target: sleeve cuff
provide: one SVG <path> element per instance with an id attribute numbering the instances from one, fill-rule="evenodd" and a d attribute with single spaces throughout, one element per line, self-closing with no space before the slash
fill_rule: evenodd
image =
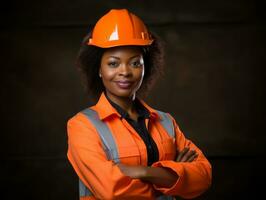
<path id="1" fill-rule="evenodd" d="M 183 166 L 177 163 L 178 162 L 170 161 L 160 161 L 153 164 L 152 167 L 163 167 L 168 168 L 175 172 L 178 176 L 179 178 L 177 180 L 170 188 L 160 187 L 154 184 L 153 185 L 154 189 L 163 193 L 164 194 L 168 195 L 172 195 L 176 193 L 175 191 L 179 188 L 179 186 L 181 183 L 183 178 L 184 170 Z"/>

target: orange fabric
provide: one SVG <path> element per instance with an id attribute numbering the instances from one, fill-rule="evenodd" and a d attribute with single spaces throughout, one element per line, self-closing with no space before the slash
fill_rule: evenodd
<path id="1" fill-rule="evenodd" d="M 78 113 L 68 121 L 68 158 L 79 177 L 82 181 L 91 191 L 97 199 L 155 199 L 155 193 L 161 192 L 165 194 L 179 196 L 186 198 L 192 198 L 204 192 L 211 185 L 211 165 L 200 150 L 191 141 L 187 140 L 172 117 L 176 134 L 176 142 L 171 138 L 159 122 L 159 116 L 156 111 L 141 101 L 151 114 L 149 121 L 147 119 L 147 126 L 152 137 L 157 145 L 159 153 L 159 161 L 153 164 L 153 167 L 166 167 L 171 169 L 179 175 L 177 182 L 170 188 L 163 188 L 125 176 L 112 161 L 108 161 L 104 151 L 98 134 L 95 128 L 88 120 L 84 114 Z M 119 114 L 109 103 L 104 94 L 102 94 L 97 104 L 91 108 L 98 112 L 100 119 L 107 124 L 114 137 L 118 150 L 120 161 L 125 164 L 136 165 L 147 165 L 146 146 L 136 131 L 129 125 L 125 119 L 121 119 Z M 180 151 L 187 146 L 196 150 L 199 155 L 197 159 L 190 163 L 172 161 L 176 158 L 176 151 Z"/>
<path id="2" fill-rule="evenodd" d="M 92 45 L 97 46 L 103 48 L 108 48 L 117 46 L 130 45 L 139 45 L 141 46 L 146 45 L 150 45 L 153 41 L 145 25 L 141 19 L 135 15 L 131 13 L 126 9 L 113 9 L 99 19 L 94 28 L 92 34 L 92 38 L 89 40 L 88 45 Z"/>
<path id="3" fill-rule="evenodd" d="M 93 196 L 89 196 L 85 197 L 80 197 L 80 200 L 95 200 L 97 199 Z"/>

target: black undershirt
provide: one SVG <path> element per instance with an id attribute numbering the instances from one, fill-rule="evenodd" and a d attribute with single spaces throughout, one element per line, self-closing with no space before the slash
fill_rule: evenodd
<path id="1" fill-rule="evenodd" d="M 137 100 L 134 101 L 136 110 L 138 114 L 138 118 L 137 121 L 134 120 L 130 118 L 129 114 L 118 105 L 110 100 L 106 94 L 107 99 L 110 103 L 117 111 L 121 116 L 121 118 L 124 118 L 136 131 L 140 136 L 144 142 L 146 146 L 148 158 L 148 166 L 152 165 L 154 162 L 158 161 L 158 157 L 159 157 L 158 153 L 158 149 L 156 144 L 150 135 L 147 128 L 145 123 L 145 119 L 149 118 L 150 114 L 148 110 Z"/>

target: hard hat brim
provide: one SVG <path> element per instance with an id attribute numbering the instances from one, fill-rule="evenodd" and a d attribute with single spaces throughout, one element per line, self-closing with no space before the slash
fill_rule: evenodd
<path id="1" fill-rule="evenodd" d="M 108 42 L 93 41 L 93 39 L 90 39 L 88 43 L 86 44 L 96 46 L 102 48 L 108 48 L 122 46 L 148 46 L 152 44 L 153 42 L 152 38 L 151 40 L 135 39 L 125 41 L 119 40 L 108 41 Z"/>

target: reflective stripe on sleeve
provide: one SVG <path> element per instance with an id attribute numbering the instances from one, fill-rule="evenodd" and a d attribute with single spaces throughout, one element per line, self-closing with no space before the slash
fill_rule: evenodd
<path id="1" fill-rule="evenodd" d="M 164 196 L 160 196 L 155 199 L 157 200 L 174 200 L 175 198 L 171 196 L 170 196 L 162 195 Z"/>
<path id="2" fill-rule="evenodd" d="M 90 190 L 86 187 L 80 179 L 79 180 L 79 195 L 80 197 L 89 196 L 93 196 L 93 195 Z"/>

